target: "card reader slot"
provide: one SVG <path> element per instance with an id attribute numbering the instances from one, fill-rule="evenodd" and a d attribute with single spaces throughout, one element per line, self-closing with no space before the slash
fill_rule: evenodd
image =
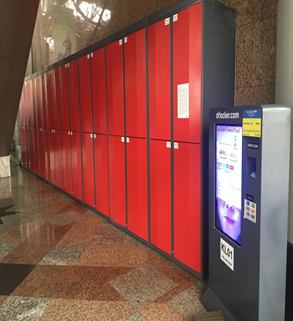
<path id="1" fill-rule="evenodd" d="M 256 170 L 256 158 L 248 156 L 247 155 L 246 170 L 246 174 L 249 176 L 253 178 L 256 178 L 257 173 Z"/>

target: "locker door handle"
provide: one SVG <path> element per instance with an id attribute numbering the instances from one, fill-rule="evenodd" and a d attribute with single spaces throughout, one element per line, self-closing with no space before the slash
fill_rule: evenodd
<path id="1" fill-rule="evenodd" d="M 174 142 L 174 149 L 179 149 L 179 143 Z"/>
<path id="2" fill-rule="evenodd" d="M 166 148 L 171 148 L 171 142 L 166 142 Z"/>

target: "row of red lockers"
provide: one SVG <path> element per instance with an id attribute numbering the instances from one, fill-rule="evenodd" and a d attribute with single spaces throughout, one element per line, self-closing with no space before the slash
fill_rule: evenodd
<path id="1" fill-rule="evenodd" d="M 20 107 L 20 116 L 23 162 L 24 166 L 110 218 L 144 240 L 148 240 L 148 232 L 150 228 L 150 242 L 158 248 L 197 272 L 201 274 L 201 216 L 200 195 L 201 151 L 200 141 L 201 125 L 201 3 L 179 13 L 173 23 L 173 63 L 174 121 L 171 125 L 170 90 L 170 47 L 171 41 L 170 20 L 162 20 L 148 28 L 148 50 L 146 50 L 146 29 L 134 33 L 123 39 L 124 47 L 120 40 L 90 54 L 27 81 L 24 86 Z M 177 118 L 177 85 L 189 83 L 189 118 Z M 147 142 L 147 117 L 149 117 L 150 149 L 150 227 L 148 223 Z M 174 131 L 174 140 L 179 142 L 174 150 L 174 199 L 171 200 L 171 151 L 169 142 L 171 135 L 171 126 Z M 171 206 L 173 200 L 174 204 L 174 254 L 171 245 Z M 149 103 L 149 116 L 146 111 L 147 94 Z M 146 52 L 148 57 L 148 70 L 146 66 Z M 126 200 L 127 202 L 127 226 L 126 223 Z M 124 119 L 124 108 L 126 119 L 126 129 Z M 148 93 L 146 88 L 148 74 Z"/>

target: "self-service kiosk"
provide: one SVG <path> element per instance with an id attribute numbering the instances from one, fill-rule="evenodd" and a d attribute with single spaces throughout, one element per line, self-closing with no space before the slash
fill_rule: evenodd
<path id="1" fill-rule="evenodd" d="M 288 209 L 290 136 L 291 110 L 288 106 L 262 105 L 258 106 L 235 107 L 230 109 L 211 109 L 210 114 L 209 143 L 209 249 L 209 287 L 202 297 L 202 302 L 209 311 L 222 310 L 225 320 L 250 321 L 256 320 L 267 321 L 284 321 L 285 309 L 287 231 Z"/>

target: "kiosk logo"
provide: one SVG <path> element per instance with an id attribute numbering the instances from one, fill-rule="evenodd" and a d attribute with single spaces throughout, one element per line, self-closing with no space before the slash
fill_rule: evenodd
<path id="1" fill-rule="evenodd" d="M 231 246 L 221 238 L 220 239 L 220 258 L 233 272 L 234 270 L 234 248 Z"/>

